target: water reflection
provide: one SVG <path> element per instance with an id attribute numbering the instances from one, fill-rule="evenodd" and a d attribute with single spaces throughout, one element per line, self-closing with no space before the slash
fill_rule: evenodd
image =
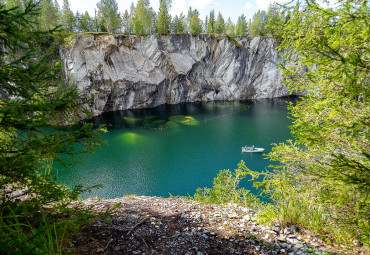
<path id="1" fill-rule="evenodd" d="M 241 160 L 245 161 L 247 166 L 254 170 L 263 170 L 270 164 L 262 154 L 241 154 L 241 147 L 247 144 L 265 148 L 268 153 L 271 149 L 271 144 L 281 142 L 290 138 L 288 126 L 292 122 L 287 118 L 286 101 L 291 99 L 283 99 L 233 102 L 186 103 L 175 105 L 164 105 L 150 109 L 109 112 L 91 120 L 95 125 L 106 124 L 109 132 L 103 135 L 103 139 L 107 141 L 109 145 L 91 155 L 86 155 L 84 165 L 76 165 L 65 168 L 58 167 L 58 181 L 71 186 L 79 184 L 86 186 L 102 183 L 104 188 L 83 196 L 97 196 L 107 198 L 118 197 L 129 194 L 164 196 L 193 194 L 197 187 L 211 186 L 213 179 L 220 170 L 227 169 L 234 169 Z M 247 188 L 251 187 L 251 183 L 245 183 Z"/>

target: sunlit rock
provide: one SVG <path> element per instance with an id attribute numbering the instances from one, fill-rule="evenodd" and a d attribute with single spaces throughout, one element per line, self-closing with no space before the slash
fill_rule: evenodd
<path id="1" fill-rule="evenodd" d="M 99 34 L 82 34 L 74 36 L 73 43 L 60 51 L 66 76 L 66 82 L 77 87 L 82 97 L 93 98 L 88 107 L 95 116 L 107 111 L 144 108 L 152 107 L 163 104 L 174 104 L 182 102 L 268 98 L 285 96 L 289 95 L 289 90 L 282 85 L 282 72 L 278 67 L 278 63 L 284 61 L 275 48 L 277 44 L 273 38 L 240 38 L 230 39 L 226 36 L 214 36 L 202 34 L 196 37 L 187 34 L 162 36 L 158 35 L 152 35 L 140 37 L 134 36 Z"/>

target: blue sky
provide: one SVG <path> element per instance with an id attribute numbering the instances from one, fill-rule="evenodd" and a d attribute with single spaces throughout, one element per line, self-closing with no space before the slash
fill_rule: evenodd
<path id="1" fill-rule="evenodd" d="M 172 15 L 180 14 L 182 10 L 186 16 L 187 11 L 190 6 L 199 10 L 202 19 L 204 20 L 205 16 L 214 8 L 216 15 L 221 12 L 226 21 L 229 17 L 235 22 L 240 15 L 243 14 L 248 18 L 246 19 L 252 18 L 253 14 L 259 9 L 267 9 L 270 2 L 273 2 L 274 0 L 172 0 L 172 7 L 170 11 Z M 88 11 L 92 16 L 94 13 L 94 8 L 96 8 L 96 3 L 100 0 L 70 0 L 71 8 L 73 12 L 77 11 L 82 12 Z M 116 0 L 118 4 L 120 13 L 125 11 L 123 10 L 129 9 L 131 2 L 137 3 L 138 0 Z M 158 12 L 160 0 L 150 0 L 152 7 Z M 58 0 L 61 7 L 63 0 Z M 282 2 L 285 0 L 275 0 L 277 2 Z"/>

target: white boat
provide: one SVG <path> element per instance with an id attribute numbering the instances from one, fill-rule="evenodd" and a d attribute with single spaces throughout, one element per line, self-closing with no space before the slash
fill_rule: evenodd
<path id="1" fill-rule="evenodd" d="M 258 152 L 262 152 L 266 149 L 262 148 L 254 148 L 252 151 L 252 147 L 242 147 L 242 153 L 247 152 L 251 153 Z"/>

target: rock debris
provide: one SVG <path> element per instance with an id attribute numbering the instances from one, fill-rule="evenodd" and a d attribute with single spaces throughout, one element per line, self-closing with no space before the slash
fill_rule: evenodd
<path id="1" fill-rule="evenodd" d="M 255 221 L 257 213 L 252 210 L 230 203 L 222 205 L 205 204 L 179 198 L 167 198 L 139 196 L 135 197 L 127 197 L 105 200 L 91 198 L 81 202 L 87 206 L 93 206 L 97 212 L 104 212 L 118 203 L 119 205 L 107 219 L 96 219 L 93 223 L 83 227 L 80 233 L 72 245 L 76 248 L 76 254 L 173 254 L 196 255 L 219 254 L 268 254 L 275 255 L 280 254 L 295 255 L 336 253 L 319 240 L 312 241 L 310 236 L 301 236 L 298 226 L 283 227 L 279 225 L 269 226 L 258 225 Z"/>

